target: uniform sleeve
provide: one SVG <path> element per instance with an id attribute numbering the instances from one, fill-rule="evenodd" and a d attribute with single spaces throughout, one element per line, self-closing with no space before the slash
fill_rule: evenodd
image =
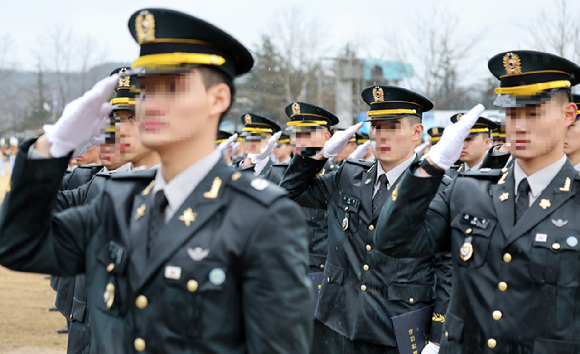
<path id="1" fill-rule="evenodd" d="M 88 192 L 92 185 L 95 178 L 93 175 L 93 178 L 87 183 L 75 189 L 71 190 L 64 190 L 58 193 L 56 206 L 55 209 L 57 211 L 62 211 L 72 207 L 80 206 L 84 204 L 87 198 Z"/>
<path id="2" fill-rule="evenodd" d="M 414 163 L 406 172 L 398 187 L 396 201 L 389 199 L 382 210 L 377 224 L 374 239 L 377 248 L 388 255 L 394 257 L 407 257 L 412 258 L 450 251 L 450 241 L 449 198 L 457 179 L 454 179 L 448 187 L 438 192 L 443 176 L 426 178 L 413 175 L 419 163 Z"/>
<path id="3" fill-rule="evenodd" d="M 498 145 L 488 151 L 479 169 L 483 168 L 500 169 L 504 167 L 508 162 L 511 155 L 507 152 L 498 151 Z"/>
<path id="4" fill-rule="evenodd" d="M 84 262 L 86 242 L 96 228 L 100 206 L 98 202 L 79 208 L 73 208 L 61 213 L 54 214 L 54 208 L 63 176 L 68 164 L 68 157 L 62 158 L 36 160 L 26 159 L 30 142 L 26 142 L 19 150 L 11 180 L 11 190 L 6 196 L 0 211 L 0 264 L 10 269 L 15 270 L 70 276 L 84 272 Z"/>
<path id="5" fill-rule="evenodd" d="M 334 193 L 342 172 L 342 168 L 332 173 L 322 175 L 318 175 L 326 163 L 326 160 L 317 160 L 299 155 L 295 155 L 292 159 L 285 173 L 280 186 L 288 191 L 290 198 L 298 202 L 301 206 L 310 208 L 321 209 L 327 209 L 327 204 Z"/>
<path id="6" fill-rule="evenodd" d="M 313 303 L 311 285 L 307 276 L 308 258 L 308 241 L 305 222 L 300 209 L 296 204 L 285 198 L 277 201 L 267 209 L 267 213 L 259 217 L 264 220 L 255 232 L 246 249 L 243 268 L 242 297 L 248 352 L 249 354 L 308 353 L 312 332 Z"/>
<path id="7" fill-rule="evenodd" d="M 452 286 L 452 260 L 450 252 L 434 255 L 435 262 L 436 286 L 436 297 L 434 305 L 430 338 L 432 342 L 440 343 L 445 319 L 445 315 L 447 311 L 451 294 Z"/>

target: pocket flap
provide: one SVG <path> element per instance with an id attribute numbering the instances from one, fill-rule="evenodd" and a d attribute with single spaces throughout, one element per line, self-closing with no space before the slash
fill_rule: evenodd
<path id="1" fill-rule="evenodd" d="M 433 287 L 429 285 L 421 285 L 399 284 L 392 284 L 388 286 L 388 300 L 393 301 L 404 301 L 410 304 L 414 304 L 420 302 L 432 302 L 435 298 L 435 292 Z"/>
<path id="2" fill-rule="evenodd" d="M 341 268 L 334 265 L 333 265 L 327 261 L 326 264 L 324 272 L 324 276 L 327 282 L 330 283 L 336 283 L 340 285 L 342 285 L 344 281 L 344 270 Z"/>
<path id="3" fill-rule="evenodd" d="M 458 214 L 453 219 L 450 226 L 453 228 L 458 229 L 470 236 L 480 236 L 490 238 L 498 221 L 491 219 L 483 218 L 475 216 L 468 214 Z"/>
<path id="4" fill-rule="evenodd" d="M 343 210 L 354 213 L 358 213 L 361 204 L 359 199 L 345 195 L 342 195 L 341 200 L 342 198 L 342 206 Z"/>
<path id="5" fill-rule="evenodd" d="M 124 275 L 127 262 L 127 253 L 125 248 L 118 244 L 113 241 L 110 241 L 102 247 L 97 256 L 97 261 L 105 267 L 110 274 Z"/>
<path id="6" fill-rule="evenodd" d="M 73 301 L 71 313 L 71 320 L 74 321 L 81 322 L 84 320 L 86 309 L 86 303 L 76 298 L 73 298 Z"/>
<path id="7" fill-rule="evenodd" d="M 463 337 L 464 321 L 460 318 L 449 312 L 447 312 L 444 325 L 444 331 L 445 331 L 444 335 L 447 340 L 451 341 L 455 341 L 462 344 Z"/>

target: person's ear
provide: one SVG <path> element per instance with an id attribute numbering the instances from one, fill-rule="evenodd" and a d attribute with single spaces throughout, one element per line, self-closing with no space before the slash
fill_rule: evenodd
<path id="1" fill-rule="evenodd" d="M 230 89 L 228 85 L 224 83 L 219 83 L 212 86 L 208 88 L 206 93 L 208 101 L 208 112 L 210 116 L 220 116 L 229 108 L 231 101 L 231 93 Z"/>
<path id="2" fill-rule="evenodd" d="M 412 128 L 412 132 L 413 134 L 412 139 L 413 141 L 417 141 L 421 139 L 421 137 L 423 134 L 424 130 L 424 126 L 421 124 L 415 124 Z"/>
<path id="3" fill-rule="evenodd" d="M 578 108 L 576 104 L 571 102 L 570 102 L 563 106 L 565 117 L 565 126 L 568 127 L 572 125 L 574 123 L 577 116 Z"/>

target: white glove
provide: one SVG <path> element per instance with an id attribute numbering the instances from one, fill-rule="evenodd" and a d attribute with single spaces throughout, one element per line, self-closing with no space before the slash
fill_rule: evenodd
<path id="1" fill-rule="evenodd" d="M 281 135 L 283 133 L 280 131 L 273 135 L 269 140 L 268 145 L 264 148 L 260 154 L 248 154 L 247 158 L 248 157 L 252 163 L 257 165 L 258 163 L 267 159 L 272 154 L 275 149 L 277 145 L 277 141 Z"/>
<path id="2" fill-rule="evenodd" d="M 325 143 L 323 155 L 326 158 L 335 157 L 345 148 L 349 141 L 354 135 L 362 126 L 363 121 L 348 128 L 344 131 L 338 131 Z"/>
<path id="3" fill-rule="evenodd" d="M 218 149 L 222 154 L 223 155 L 227 155 L 227 153 L 237 139 L 238 135 L 239 134 L 235 133 L 226 141 L 219 144 Z"/>
<path id="4" fill-rule="evenodd" d="M 358 146 L 356 150 L 352 153 L 350 154 L 349 159 L 363 159 L 370 147 L 370 140 Z"/>
<path id="5" fill-rule="evenodd" d="M 424 348 L 421 353 L 422 354 L 438 354 L 440 349 L 440 346 L 435 345 L 433 342 L 429 342 Z"/>
<path id="6" fill-rule="evenodd" d="M 108 101 L 108 99 L 116 86 L 118 81 L 118 75 L 114 74 L 96 83 L 92 89 L 88 91 L 81 97 L 67 104 L 62 115 L 54 125 L 50 124 L 44 125 L 43 128 L 47 139 L 52 145 L 50 149 L 51 156 L 57 158 L 65 156 L 70 152 L 74 150 L 80 151 L 93 136 L 100 136 L 100 131 L 101 123 L 111 111 L 111 106 Z"/>
<path id="7" fill-rule="evenodd" d="M 446 127 L 440 140 L 425 156 L 428 156 L 435 165 L 444 170 L 449 169 L 459 158 L 463 149 L 464 141 L 468 136 L 472 127 L 485 109 L 484 105 L 478 104 L 466 114 L 456 123 L 450 126 Z"/>

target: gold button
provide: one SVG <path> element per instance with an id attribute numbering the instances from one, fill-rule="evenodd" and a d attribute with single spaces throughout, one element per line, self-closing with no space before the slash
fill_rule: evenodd
<path id="1" fill-rule="evenodd" d="M 327 282 L 329 283 L 330 282 L 330 278 L 328 276 L 327 278 Z"/>
<path id="2" fill-rule="evenodd" d="M 367 271 L 369 270 L 369 266 L 365 264 L 363 267 L 364 270 Z"/>
<path id="3" fill-rule="evenodd" d="M 190 292 L 196 292 L 198 288 L 198 282 L 194 280 L 189 280 L 187 284 L 187 287 Z"/>
<path id="4" fill-rule="evenodd" d="M 415 302 L 414 298 L 410 298 L 409 301 L 410 303 L 414 303 Z"/>
<path id="5" fill-rule="evenodd" d="M 503 282 L 500 282 L 498 285 L 499 290 L 503 292 L 507 290 L 507 287 L 508 289 L 507 283 Z"/>
<path id="6" fill-rule="evenodd" d="M 370 245 L 366 245 L 366 249 L 367 251 L 371 251 L 372 247 Z"/>
<path id="7" fill-rule="evenodd" d="M 368 230 L 373 231 L 374 229 L 374 224 L 373 226 L 372 224 L 368 226 Z"/>
<path id="8" fill-rule="evenodd" d="M 496 347 L 497 343 L 495 339 L 491 338 L 487 341 L 488 347 L 492 349 Z"/>
<path id="9" fill-rule="evenodd" d="M 324 269 L 324 264 L 321 264 L 320 267 L 322 269 Z"/>
<path id="10" fill-rule="evenodd" d="M 71 313 L 69 317 L 71 321 L 73 318 L 73 314 Z"/>
<path id="11" fill-rule="evenodd" d="M 554 243 L 553 245 L 552 243 L 552 248 L 555 250 L 559 250 L 561 247 L 562 246 L 558 243 Z"/>
<path id="12" fill-rule="evenodd" d="M 148 305 L 148 300 L 145 296 L 141 295 L 139 295 L 136 299 L 135 303 L 136 305 L 139 309 L 143 309 L 147 307 Z"/>
<path id="13" fill-rule="evenodd" d="M 506 252 L 503 256 L 503 258 L 504 262 L 509 263 L 511 262 L 512 258 L 511 254 L 507 253 Z"/>
<path id="14" fill-rule="evenodd" d="M 114 271 L 115 265 L 114 263 L 110 263 L 106 268 L 107 272 L 111 272 L 113 269 Z"/>
<path id="15" fill-rule="evenodd" d="M 445 333 L 445 338 L 448 339 L 449 339 L 449 333 L 447 330 Z"/>
<path id="16" fill-rule="evenodd" d="M 362 291 L 366 291 L 367 287 L 365 285 L 361 285 L 361 289 Z"/>
<path id="17" fill-rule="evenodd" d="M 470 228 L 465 231 L 468 235 L 469 234 L 472 232 L 472 229 Z"/>
<path id="18" fill-rule="evenodd" d="M 137 351 L 144 351 L 146 347 L 145 341 L 141 338 L 136 338 L 134 342 L 134 346 Z"/>
<path id="19" fill-rule="evenodd" d="M 503 316 L 501 311 L 494 311 L 492 315 L 493 315 L 494 320 L 496 320 L 496 321 L 501 319 L 502 317 Z"/>
<path id="20" fill-rule="evenodd" d="M 348 211 L 349 207 L 347 206 L 343 209 L 346 211 Z"/>

